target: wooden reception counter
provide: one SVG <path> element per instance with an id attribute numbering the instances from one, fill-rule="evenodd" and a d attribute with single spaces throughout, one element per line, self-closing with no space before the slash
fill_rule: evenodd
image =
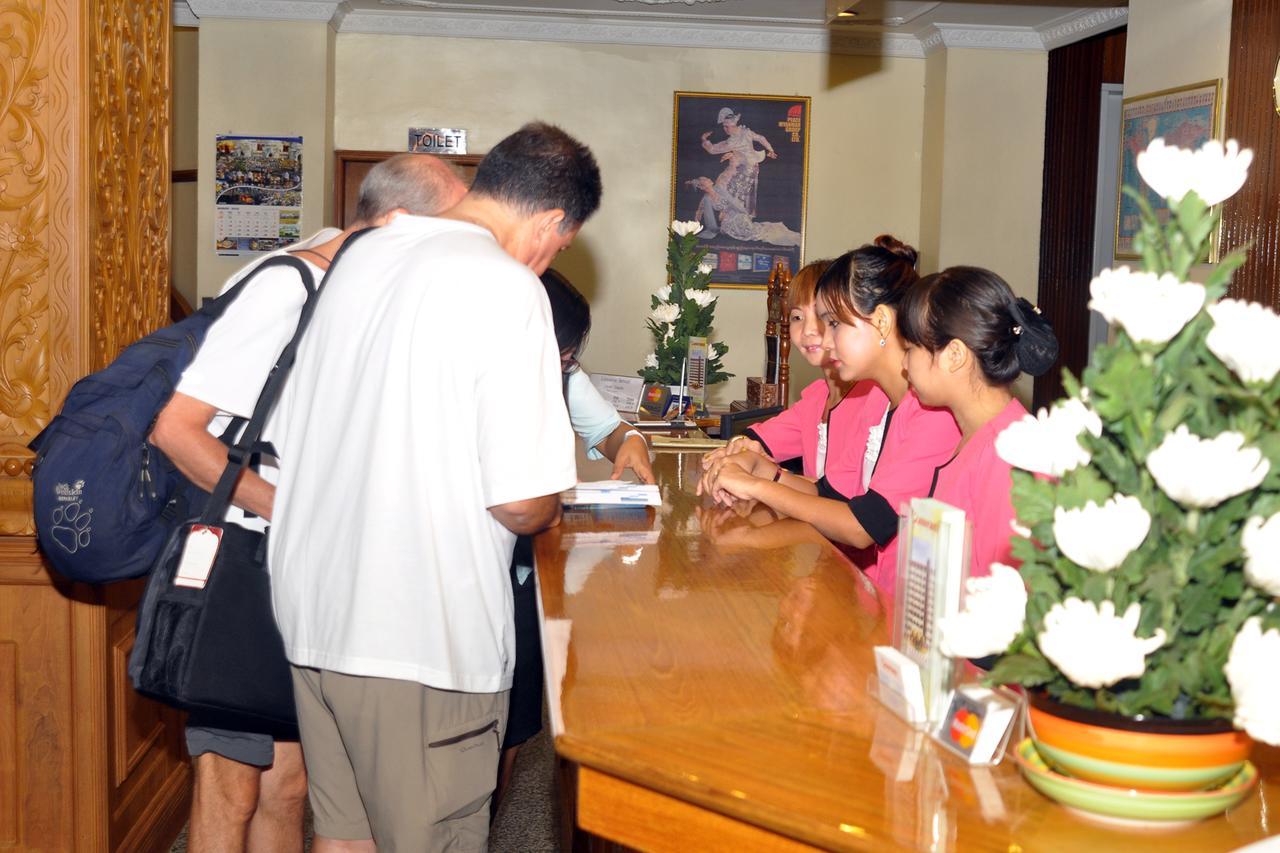
<path id="1" fill-rule="evenodd" d="M 887 642 L 890 627 L 876 594 L 837 551 L 809 526 L 787 520 L 764 525 L 710 508 L 694 496 L 699 454 L 658 454 L 655 464 L 664 506 L 643 516 L 575 513 L 536 541 L 550 710 L 557 751 L 577 766 L 577 823 L 582 830 L 637 849 L 660 851 L 781 849 L 1086 850 L 1160 847 L 1161 851 L 1229 851 L 1280 830 L 1280 751 L 1256 746 L 1253 757 L 1264 778 L 1255 794 L 1224 816 L 1173 829 L 1115 828 L 1078 815 L 1043 797 L 1023 781 L 1012 758 L 993 768 L 971 768 L 898 720 L 867 692 L 874 669 L 872 646 Z"/>

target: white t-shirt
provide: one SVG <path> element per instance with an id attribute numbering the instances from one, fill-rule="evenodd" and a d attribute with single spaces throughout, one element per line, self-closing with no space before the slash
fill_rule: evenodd
<path id="1" fill-rule="evenodd" d="M 489 693 L 509 688 L 515 658 L 509 569 L 515 538 L 486 508 L 560 492 L 576 483 L 573 440 L 562 395 L 558 353 L 546 294 L 536 275 L 504 253 L 488 230 L 457 221 L 403 215 L 351 247 L 329 279 L 284 394 L 289 417 L 275 441 L 286 464 L 282 468 L 269 551 L 275 612 L 291 663 L 357 675 L 415 681 L 442 689 Z"/>
<path id="2" fill-rule="evenodd" d="M 220 410 L 209 426 L 209 433 L 220 437 L 234 417 L 249 418 L 270 371 L 295 331 L 307 294 L 296 271 L 286 266 L 267 270 L 250 282 L 208 330 L 204 341 L 175 388 Z M 268 524 L 264 518 L 249 516 L 232 504 L 224 519 L 254 530 L 264 530 Z M 337 229 L 326 228 L 304 241 L 266 256 L 275 257 L 290 249 L 307 248 L 327 242 L 342 233 Z M 271 442 L 281 420 L 282 407 L 279 400 L 264 426 L 261 440 Z M 227 291 L 267 259 L 262 258 L 235 273 L 220 291 Z M 275 483 L 278 477 L 274 459 L 263 459 L 258 473 L 268 482 Z M 318 287 L 324 272 L 300 255 L 310 269 Z"/>

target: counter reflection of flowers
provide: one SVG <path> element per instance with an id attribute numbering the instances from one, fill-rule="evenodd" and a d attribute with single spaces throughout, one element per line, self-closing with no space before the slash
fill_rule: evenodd
<path id="1" fill-rule="evenodd" d="M 1142 212 L 1142 227 L 1135 239 L 1143 270 L 1105 270 L 1092 282 L 1092 306 L 1115 324 L 1114 343 L 1098 348 L 1080 380 L 1064 375 L 1069 400 L 1012 426 L 996 441 L 998 453 L 1015 467 L 1013 499 L 1021 534 L 1013 544 L 1028 595 L 1024 627 L 1002 651 L 989 680 L 1041 688 L 1062 703 L 1128 715 L 1230 719 L 1256 739 L 1280 745 L 1280 681 L 1273 674 L 1280 647 L 1280 546 L 1280 317 L 1266 307 L 1224 299 L 1233 272 L 1245 261 L 1244 251 L 1230 252 L 1198 284 L 1189 281 L 1192 268 L 1206 260 L 1219 215 L 1211 205 L 1240 188 L 1252 156 L 1234 143 L 1212 143 L 1193 153 L 1154 142 L 1138 163 L 1143 178 L 1169 200 L 1169 217 L 1162 223 L 1139 194 L 1125 187 Z"/>
<path id="2" fill-rule="evenodd" d="M 648 382 L 674 385 L 681 383 L 690 337 L 710 337 L 717 298 L 707 287 L 715 265 L 706 257 L 706 249 L 700 246 L 697 235 L 703 228 L 698 222 L 673 221 L 669 229 L 667 270 L 670 281 L 658 289 L 651 297 L 651 308 L 646 324 L 653 338 L 654 348 L 645 358 L 643 369 L 637 372 Z M 727 345 L 717 341 L 709 345 L 706 381 L 707 386 L 726 380 L 732 375 L 723 370 L 722 358 L 728 351 Z"/>

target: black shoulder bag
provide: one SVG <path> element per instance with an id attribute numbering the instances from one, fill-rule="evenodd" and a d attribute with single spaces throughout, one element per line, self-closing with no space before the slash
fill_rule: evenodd
<path id="1" fill-rule="evenodd" d="M 266 559 L 267 534 L 223 521 L 235 484 L 253 456 L 272 449 L 259 441 L 264 424 L 287 378 L 323 288 L 346 249 L 370 229 L 351 234 L 333 258 L 318 290 L 309 274 L 302 279 L 308 293 L 295 333 L 272 369 L 240 439 L 228 450 L 228 463 L 199 517 L 178 526 L 167 542 L 152 571 L 139 607 L 136 637 L 127 670 L 135 688 L 144 695 L 184 710 L 203 712 L 228 721 L 228 727 L 271 730 L 297 725 L 289 662 L 274 618 Z"/>

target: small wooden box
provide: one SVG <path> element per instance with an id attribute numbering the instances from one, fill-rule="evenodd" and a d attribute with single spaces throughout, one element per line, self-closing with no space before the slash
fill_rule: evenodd
<path id="1" fill-rule="evenodd" d="M 747 377 L 747 401 L 751 409 L 766 408 L 778 405 L 779 387 L 776 383 L 766 383 L 762 377 Z"/>

